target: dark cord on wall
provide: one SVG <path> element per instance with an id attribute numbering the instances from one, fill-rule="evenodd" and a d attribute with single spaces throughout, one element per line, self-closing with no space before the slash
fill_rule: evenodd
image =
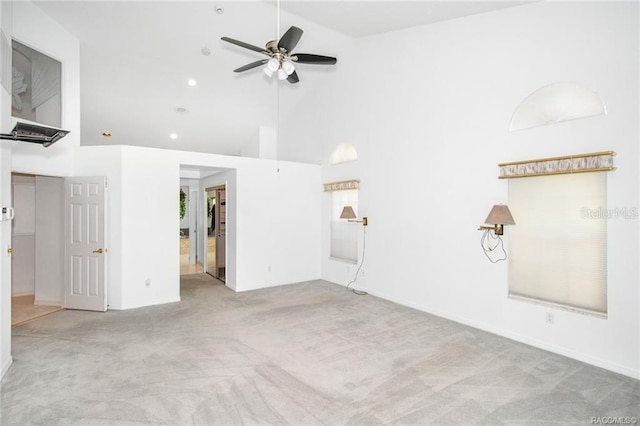
<path id="1" fill-rule="evenodd" d="M 490 262 L 495 264 L 500 261 L 507 259 L 507 254 L 504 248 L 503 242 L 499 234 L 492 238 L 491 230 L 486 230 L 481 238 L 481 246 L 485 255 Z M 504 256 L 495 260 L 490 257 L 488 253 L 491 253 L 499 247 L 502 251 Z M 491 246 L 491 239 L 496 240 L 495 245 Z"/>

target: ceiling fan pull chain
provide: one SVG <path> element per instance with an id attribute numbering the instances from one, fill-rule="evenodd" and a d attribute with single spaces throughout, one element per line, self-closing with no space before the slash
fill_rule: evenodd
<path id="1" fill-rule="evenodd" d="M 275 40 L 279 40 L 280 38 L 280 0 L 276 0 L 277 4 L 277 9 L 276 32 L 276 36 Z"/>

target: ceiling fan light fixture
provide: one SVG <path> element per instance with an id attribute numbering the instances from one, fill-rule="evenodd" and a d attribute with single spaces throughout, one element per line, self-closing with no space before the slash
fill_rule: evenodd
<path id="1" fill-rule="evenodd" d="M 296 66 L 297 63 L 307 64 L 330 65 L 336 65 L 337 59 L 333 57 L 311 54 L 297 54 L 293 52 L 299 41 L 303 33 L 301 29 L 292 25 L 278 40 L 269 41 L 264 48 L 227 37 L 222 37 L 221 40 L 261 54 L 267 57 L 253 62 L 233 70 L 236 73 L 247 71 L 265 65 L 262 69 L 265 74 L 270 77 L 277 73 L 279 80 L 286 80 L 291 84 L 295 84 L 299 82 Z"/>
<path id="2" fill-rule="evenodd" d="M 287 75 L 291 75 L 295 70 L 295 67 L 293 63 L 288 61 L 284 61 L 282 64 L 282 68 Z"/>
<path id="3" fill-rule="evenodd" d="M 280 68 L 280 64 L 279 60 L 275 58 L 271 58 L 267 63 L 267 68 L 273 73 L 275 73 Z"/>

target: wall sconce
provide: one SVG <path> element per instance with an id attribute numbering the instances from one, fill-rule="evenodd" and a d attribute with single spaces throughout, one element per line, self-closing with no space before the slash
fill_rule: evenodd
<path id="1" fill-rule="evenodd" d="M 507 254 L 504 248 L 501 236 L 504 230 L 504 225 L 515 225 L 515 222 L 509 210 L 508 206 L 504 205 L 494 205 L 484 222 L 494 226 L 481 226 L 477 229 L 485 231 L 481 239 L 481 244 L 484 253 L 491 263 L 495 263 L 507 259 Z M 491 230 L 494 230 L 494 236 L 491 235 Z M 498 254 L 501 250 L 502 255 Z"/>
<path id="2" fill-rule="evenodd" d="M 491 210 L 489 214 L 485 220 L 485 223 L 493 225 L 494 226 L 480 226 L 477 230 L 494 230 L 494 235 L 503 235 L 504 225 L 515 225 L 515 222 L 507 205 L 494 205 Z"/>
<path id="3" fill-rule="evenodd" d="M 342 219 L 348 219 L 348 222 L 362 223 L 364 227 L 368 225 L 368 218 L 363 216 L 362 220 L 358 220 L 356 215 L 352 207 L 350 206 L 345 206 L 342 211 L 340 217 Z"/>

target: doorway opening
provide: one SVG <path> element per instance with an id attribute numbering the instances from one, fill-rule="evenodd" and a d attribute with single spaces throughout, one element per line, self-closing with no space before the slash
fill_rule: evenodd
<path id="1" fill-rule="evenodd" d="M 207 225 L 206 268 L 207 273 L 220 281 L 225 282 L 226 276 L 226 185 L 211 187 L 205 190 L 207 202 Z"/>
<path id="2" fill-rule="evenodd" d="M 197 226 L 198 218 L 198 210 L 197 183 L 186 179 L 181 180 L 180 193 L 180 212 L 181 216 L 179 233 L 180 237 L 180 275 L 184 275 L 204 272 L 203 264 L 199 261 L 198 256 L 197 244 L 198 238 Z"/>
<path id="3" fill-rule="evenodd" d="M 16 326 L 62 309 L 63 260 L 61 247 L 64 239 L 64 209 L 63 200 L 64 190 L 62 178 L 12 173 L 12 204 L 16 213 L 12 224 L 12 281 L 11 325 Z"/>

